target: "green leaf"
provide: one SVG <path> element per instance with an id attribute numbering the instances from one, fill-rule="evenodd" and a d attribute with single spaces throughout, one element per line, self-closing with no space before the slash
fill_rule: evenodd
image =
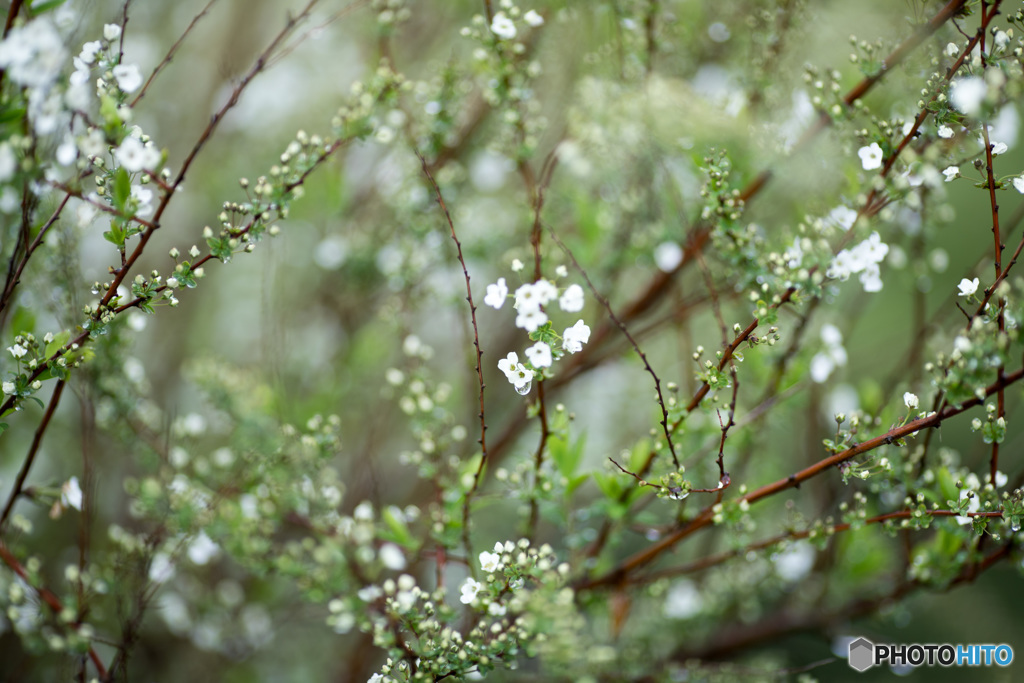
<path id="1" fill-rule="evenodd" d="M 69 342 L 71 334 L 69 330 L 64 331 L 55 335 L 52 341 L 47 344 L 45 351 L 46 357 L 50 358 Z"/>
<path id="2" fill-rule="evenodd" d="M 36 320 L 34 312 L 31 309 L 19 306 L 15 311 L 11 319 L 10 329 L 16 334 L 29 333 L 34 333 Z"/>
<path id="3" fill-rule="evenodd" d="M 1 435 L 9 428 L 9 424 L 0 422 L 0 435 Z"/>
<path id="4" fill-rule="evenodd" d="M 41 409 L 45 409 L 45 406 L 43 402 L 38 398 L 34 396 L 28 396 L 27 399 L 32 401 L 38 404 Z"/>
<path id="5" fill-rule="evenodd" d="M 127 201 L 131 194 L 131 180 L 128 172 L 123 168 L 118 168 L 114 174 L 114 181 L 112 189 L 112 197 L 115 207 L 120 211 L 124 211 Z"/>

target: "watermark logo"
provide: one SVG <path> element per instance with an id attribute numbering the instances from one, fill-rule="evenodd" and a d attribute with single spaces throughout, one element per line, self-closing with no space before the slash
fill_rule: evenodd
<path id="1" fill-rule="evenodd" d="M 849 642 L 848 659 L 849 666 L 859 672 L 863 672 L 874 666 L 886 665 L 903 667 L 934 666 L 996 666 L 1005 667 L 1012 663 L 1014 655 L 1012 647 L 1006 644 L 876 644 L 861 636 Z"/>

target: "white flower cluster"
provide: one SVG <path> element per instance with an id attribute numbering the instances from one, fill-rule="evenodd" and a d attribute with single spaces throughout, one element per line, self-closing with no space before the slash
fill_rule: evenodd
<path id="1" fill-rule="evenodd" d="M 503 10 L 495 13 L 490 25 L 491 32 L 498 38 L 502 40 L 513 40 L 517 34 L 517 27 L 513 19 L 520 11 L 509 2 L 502 2 Z M 529 10 L 521 17 L 529 27 L 537 27 L 543 25 L 544 21 L 543 17 L 534 10 Z M 505 9 L 509 10 L 507 14 Z"/>
<path id="2" fill-rule="evenodd" d="M 559 289 L 552 283 L 544 278 L 535 282 L 521 285 L 515 292 L 516 326 L 531 333 L 536 331 L 549 321 L 547 313 L 543 310 L 544 306 L 557 299 L 560 309 L 566 312 L 579 312 L 584 308 L 585 296 L 583 288 L 577 284 L 570 285 L 559 296 Z M 551 367 L 555 358 L 550 345 L 547 341 L 537 341 L 525 351 L 530 367 L 523 365 L 516 352 L 511 352 L 503 359 L 497 365 L 520 395 L 525 395 L 530 391 L 535 372 L 543 368 Z M 590 329 L 581 318 L 571 327 L 565 329 L 562 334 L 561 350 L 570 353 L 579 352 L 590 337 Z M 502 308 L 510 293 L 505 278 L 499 278 L 496 283 L 487 286 L 483 303 L 496 309 Z M 517 260 L 513 263 L 513 271 L 522 270 L 522 263 Z M 568 272 L 560 267 L 557 274 L 564 275 Z"/>
<path id="3" fill-rule="evenodd" d="M 878 233 L 873 231 L 870 237 L 851 249 L 840 251 L 833 260 L 827 272 L 829 277 L 846 281 L 851 274 L 860 273 L 859 278 L 866 292 L 876 292 L 881 290 L 883 285 L 880 275 L 880 263 L 885 257 L 889 250 L 889 246 L 882 242 Z"/>

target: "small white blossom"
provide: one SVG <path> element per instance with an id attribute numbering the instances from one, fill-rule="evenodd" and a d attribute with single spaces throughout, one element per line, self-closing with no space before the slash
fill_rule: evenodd
<path id="1" fill-rule="evenodd" d="M 542 16 L 534 10 L 530 9 L 523 17 L 524 21 L 529 25 L 533 27 L 544 25 L 544 20 Z"/>
<path id="2" fill-rule="evenodd" d="M 501 558 L 500 554 L 484 551 L 479 554 L 480 565 L 483 572 L 492 573 L 498 570 L 501 565 Z"/>
<path id="3" fill-rule="evenodd" d="M 917 409 L 919 406 L 919 399 L 917 395 L 913 393 L 909 392 L 905 392 L 903 396 L 903 400 L 906 407 L 912 409 Z"/>
<path id="4" fill-rule="evenodd" d="M 660 244 L 655 248 L 653 256 L 657 267 L 664 272 L 669 273 L 674 271 L 682 262 L 684 258 L 684 252 L 680 245 L 672 241 L 667 241 Z"/>
<path id="5" fill-rule="evenodd" d="M 941 138 L 948 139 L 953 137 L 954 133 L 953 129 L 945 125 L 940 125 L 937 131 L 938 136 Z"/>
<path id="6" fill-rule="evenodd" d="M 951 86 L 949 96 L 950 103 L 959 111 L 972 117 L 979 112 L 987 93 L 987 86 L 984 79 L 976 76 L 971 76 L 955 80 Z"/>
<path id="7" fill-rule="evenodd" d="M 498 361 L 498 368 L 511 380 L 512 375 L 519 363 L 518 356 L 515 352 L 509 352 L 506 358 Z"/>
<path id="8" fill-rule="evenodd" d="M 548 316 L 538 308 L 518 312 L 516 319 L 516 326 L 529 332 L 533 332 L 548 321 Z"/>
<path id="9" fill-rule="evenodd" d="M 881 167 L 883 159 L 883 152 L 878 143 L 872 143 L 871 145 L 860 148 L 858 152 L 864 170 L 873 170 Z"/>
<path id="10" fill-rule="evenodd" d="M 1020 193 L 1024 194 L 1024 176 L 1018 176 L 1013 179 L 1012 182 L 1015 189 Z"/>
<path id="11" fill-rule="evenodd" d="M 219 546 L 209 538 L 205 531 L 201 531 L 199 535 L 195 538 L 189 546 L 187 552 L 190 560 L 195 564 L 200 566 L 205 565 L 219 553 Z"/>
<path id="12" fill-rule="evenodd" d="M 828 222 L 844 230 L 849 230 L 857 219 L 858 213 L 854 210 L 846 206 L 838 206 L 831 211 L 828 216 Z"/>
<path id="13" fill-rule="evenodd" d="M 131 93 L 135 91 L 142 85 L 143 81 L 142 73 L 137 65 L 131 64 L 132 65 L 119 64 L 113 68 L 112 72 L 120 90 L 125 93 Z"/>
<path id="14" fill-rule="evenodd" d="M 15 383 L 10 381 L 6 381 L 8 382 L 3 382 L 0 388 L 4 394 L 9 395 L 14 395 L 16 388 Z"/>
<path id="15" fill-rule="evenodd" d="M 511 270 L 514 272 L 519 272 L 523 270 L 524 266 L 523 262 L 518 259 L 513 259 L 511 266 Z"/>
<path id="16" fill-rule="evenodd" d="M 27 354 L 27 350 L 19 344 L 16 344 L 8 348 L 9 353 L 10 352 L 13 357 L 19 359 L 23 357 Z"/>
<path id="17" fill-rule="evenodd" d="M 460 601 L 464 604 L 471 604 L 476 598 L 478 593 L 483 587 L 483 585 L 471 578 L 467 578 L 461 587 L 461 592 Z"/>
<path id="18" fill-rule="evenodd" d="M 492 33 L 502 39 L 509 40 L 515 38 L 517 33 L 514 22 L 503 12 L 497 12 L 494 16 L 490 26 Z"/>
<path id="19" fill-rule="evenodd" d="M 393 543 L 386 543 L 381 546 L 379 553 L 380 560 L 385 567 L 391 570 L 400 571 L 406 567 L 406 559 L 400 547 Z"/>
<path id="20" fill-rule="evenodd" d="M 563 349 L 571 353 L 575 353 L 582 350 L 582 345 L 588 342 L 591 330 L 581 319 L 571 327 L 565 329 L 563 333 Z"/>
<path id="21" fill-rule="evenodd" d="M 667 592 L 663 606 L 663 614 L 670 619 L 688 619 L 698 614 L 703 607 L 703 599 L 700 593 L 692 581 L 685 579 L 673 585 Z"/>
<path id="22" fill-rule="evenodd" d="M 958 166 L 949 166 L 942 171 L 942 172 L 945 177 L 945 182 L 950 182 L 956 178 L 960 176 L 960 170 Z"/>
<path id="23" fill-rule="evenodd" d="M 113 41 L 120 37 L 121 33 L 121 29 L 120 25 L 114 24 L 106 24 L 103 29 L 103 36 L 108 41 Z"/>
<path id="24" fill-rule="evenodd" d="M 975 278 L 971 279 L 963 278 L 958 285 L 960 296 L 971 296 L 977 291 L 979 284 L 979 279 Z"/>
<path id="25" fill-rule="evenodd" d="M 955 43 L 951 42 L 947 44 L 945 51 L 948 56 L 956 56 L 959 52 L 959 48 Z"/>
<path id="26" fill-rule="evenodd" d="M 538 341 L 532 346 L 527 349 L 525 353 L 531 363 L 535 368 L 550 367 L 552 363 L 552 356 L 550 346 L 546 343 L 542 341 Z"/>
<path id="27" fill-rule="evenodd" d="M 200 255 L 201 252 L 200 252 L 199 248 L 195 245 L 193 245 L 190 250 L 189 253 L 191 257 L 196 258 Z"/>
<path id="28" fill-rule="evenodd" d="M 509 291 L 506 282 L 505 278 L 499 278 L 495 284 L 488 285 L 486 289 L 486 294 L 484 298 L 484 303 L 496 309 L 500 309 L 505 302 Z"/>
<path id="29" fill-rule="evenodd" d="M 77 477 L 72 476 L 68 481 L 63 484 L 61 491 L 61 503 L 66 507 L 70 507 L 75 509 L 81 511 L 82 507 L 83 495 Z"/>
<path id="30" fill-rule="evenodd" d="M 578 312 L 584 308 L 584 291 L 581 286 L 577 284 L 573 284 L 568 287 L 559 300 L 559 304 L 562 310 L 566 312 Z"/>

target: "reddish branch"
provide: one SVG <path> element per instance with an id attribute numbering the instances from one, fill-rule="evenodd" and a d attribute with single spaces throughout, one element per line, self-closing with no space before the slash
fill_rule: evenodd
<path id="1" fill-rule="evenodd" d="M 456 246 L 458 259 L 464 273 L 467 295 L 466 299 L 469 305 L 474 335 L 473 341 L 476 353 L 476 368 L 479 386 L 479 409 L 481 458 L 474 474 L 472 485 L 463 498 L 463 539 L 467 555 L 471 555 L 469 539 L 469 511 L 470 501 L 478 487 L 484 467 L 487 463 L 486 426 L 484 404 L 484 395 L 485 385 L 482 368 L 482 350 L 480 344 L 475 305 L 473 300 L 469 273 L 462 251 L 461 244 L 456 234 L 454 224 L 439 187 L 423 156 L 417 153 L 423 172 L 433 188 L 438 203 L 450 229 L 450 235 Z"/>
<path id="2" fill-rule="evenodd" d="M 785 490 L 798 487 L 804 482 L 839 464 L 927 428 L 939 426 L 942 422 L 971 408 L 983 404 L 985 398 L 1024 378 L 1024 369 L 1003 376 L 985 389 L 985 397 L 975 397 L 958 406 L 948 406 L 942 411 L 915 420 L 821 460 L 814 464 L 787 477 L 759 488 L 739 498 L 737 503 L 744 501 L 752 504 L 773 496 Z M 623 560 L 617 567 L 597 578 L 581 580 L 578 589 L 591 589 L 596 587 L 618 585 L 630 579 L 631 575 L 657 558 L 697 531 L 710 525 L 713 517 L 713 506 L 708 506 L 695 517 L 667 536 L 641 551 Z"/>

